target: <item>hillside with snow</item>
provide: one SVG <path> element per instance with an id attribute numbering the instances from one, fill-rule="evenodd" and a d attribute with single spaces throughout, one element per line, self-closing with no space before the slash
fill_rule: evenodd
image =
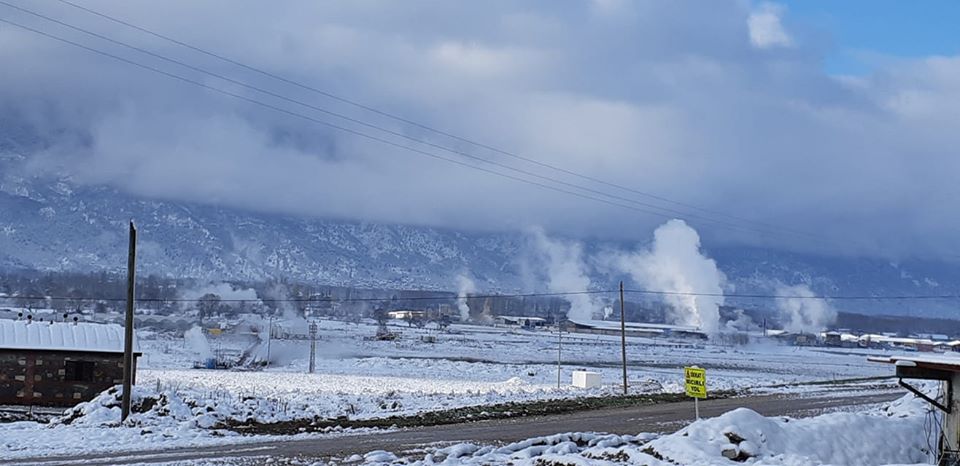
<path id="1" fill-rule="evenodd" d="M 126 221 L 134 218 L 139 228 L 139 261 L 141 274 L 216 280 L 262 280 L 281 277 L 320 284 L 362 287 L 449 290 L 458 289 L 457 277 L 466 272 L 474 278 L 479 291 L 528 291 L 540 265 L 531 261 L 531 235 L 520 232 L 469 232 L 427 227 L 306 218 L 253 212 L 204 204 L 141 198 L 104 186 L 80 186 L 64 176 L 38 175 L 29 170 L 30 158 L 15 153 L 9 144 L 0 148 L 0 236 L 0 269 L 63 272 L 122 271 L 126 260 Z M 904 261 L 899 263 L 878 259 L 821 256 L 778 250 L 737 247 L 713 247 L 708 244 L 704 247 L 726 277 L 726 292 L 771 293 L 773 283 L 806 284 L 822 295 L 896 295 L 957 294 L 960 281 L 960 265 L 947 262 Z M 865 300 L 845 304 L 841 310 L 878 314 L 945 316 L 952 309 L 950 301 L 897 302 Z M 585 254 L 635 248 L 636 244 L 592 241 L 584 244 Z M 591 273 L 594 288 L 625 278 L 614 273 Z M 757 303 L 733 300 L 727 302 L 749 306 Z"/>

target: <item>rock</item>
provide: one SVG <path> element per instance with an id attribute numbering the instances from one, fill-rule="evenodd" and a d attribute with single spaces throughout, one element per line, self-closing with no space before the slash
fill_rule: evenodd
<path id="1" fill-rule="evenodd" d="M 740 454 L 740 450 L 736 445 L 732 444 L 726 444 L 721 449 L 721 455 L 728 459 L 733 460 L 737 458 Z"/>

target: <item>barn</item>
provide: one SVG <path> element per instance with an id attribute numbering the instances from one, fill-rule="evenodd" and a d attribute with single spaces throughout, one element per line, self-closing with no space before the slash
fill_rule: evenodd
<path id="1" fill-rule="evenodd" d="M 89 400 L 104 390 L 123 382 L 123 327 L 113 324 L 50 322 L 26 320 L 0 320 L 0 404 L 43 406 L 73 406 L 79 402 Z M 136 360 L 141 354 L 135 340 L 133 369 L 136 374 Z"/>

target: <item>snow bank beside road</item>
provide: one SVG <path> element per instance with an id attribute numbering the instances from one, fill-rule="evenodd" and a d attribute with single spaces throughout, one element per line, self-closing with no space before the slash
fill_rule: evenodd
<path id="1" fill-rule="evenodd" d="M 901 464 L 921 464 L 930 460 L 923 422 L 930 408 L 911 395 L 900 399 L 883 408 L 864 413 L 833 413 L 805 419 L 767 418 L 743 407 L 712 419 L 698 421 L 675 433 L 660 437 L 653 434 L 630 436 L 583 433 L 571 433 L 535 438 L 501 447 L 460 444 L 434 450 L 413 464 L 419 466 L 467 464 L 472 465 L 510 464 L 520 466 L 604 464 L 643 464 L 653 466 L 728 466 L 736 461 L 771 466 L 818 466 L 822 465 L 867 466 Z M 378 454 L 365 458 L 365 464 L 393 464 L 396 460 L 380 461 Z"/>
<path id="2" fill-rule="evenodd" d="M 682 464 L 712 464 L 726 457 L 746 460 L 753 458 L 767 465 L 804 465 L 808 464 L 861 465 L 875 465 L 893 463 L 918 463 L 927 459 L 923 422 L 927 408 L 922 401 L 911 397 L 896 401 L 884 410 L 871 413 L 834 413 L 806 419 L 766 418 L 753 411 L 742 408 L 727 413 L 717 418 L 697 422 L 675 434 L 652 441 L 648 446 L 653 453 Z"/>

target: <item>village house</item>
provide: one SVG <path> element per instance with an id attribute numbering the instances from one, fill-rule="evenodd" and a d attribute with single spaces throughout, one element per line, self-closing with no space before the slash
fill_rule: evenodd
<path id="1" fill-rule="evenodd" d="M 80 402 L 89 400 L 110 387 L 122 383 L 123 375 L 123 359 L 124 331 L 120 325 L 71 322 L 34 321 L 29 318 L 18 320 L 0 320 L 0 404 L 40 406 L 72 406 Z M 133 373 L 136 374 L 136 358 L 141 355 L 135 340 Z"/>

